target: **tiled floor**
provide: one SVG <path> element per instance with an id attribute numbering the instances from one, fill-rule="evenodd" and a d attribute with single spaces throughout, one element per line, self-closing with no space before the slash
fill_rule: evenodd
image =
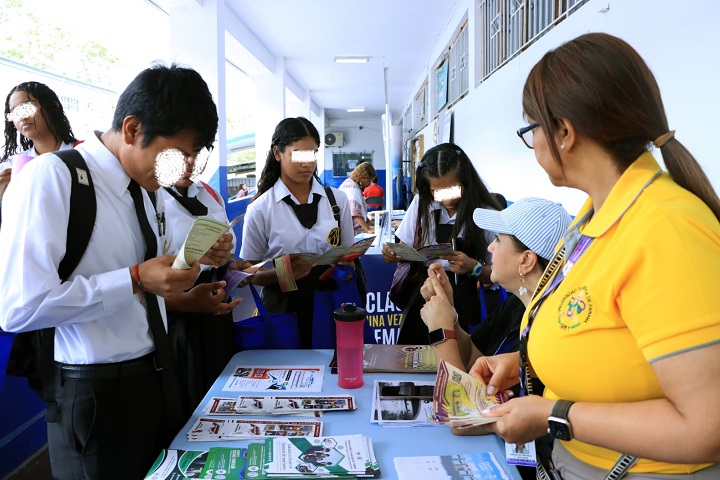
<path id="1" fill-rule="evenodd" d="M 46 445 L 33 457 L 15 471 L 1 480 L 41 480 L 52 479 L 48 450 Z"/>

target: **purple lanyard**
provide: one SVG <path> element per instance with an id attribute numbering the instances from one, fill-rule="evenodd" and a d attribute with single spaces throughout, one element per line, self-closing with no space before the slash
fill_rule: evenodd
<path id="1" fill-rule="evenodd" d="M 582 235 L 579 241 L 564 266 L 561 268 L 557 265 L 555 271 L 556 273 L 549 286 L 542 294 L 539 299 L 535 304 L 528 318 L 528 323 L 521 333 L 520 346 L 520 396 L 524 396 L 527 393 L 532 395 L 532 387 L 530 381 L 528 354 L 528 349 L 529 333 L 535 317 L 544 301 L 550 293 L 556 289 L 577 262 L 593 242 L 594 238 Z M 556 258 L 561 264 L 565 254 L 561 251 Z"/>

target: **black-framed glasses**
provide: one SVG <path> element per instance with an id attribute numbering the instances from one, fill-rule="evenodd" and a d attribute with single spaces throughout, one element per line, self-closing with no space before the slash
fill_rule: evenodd
<path id="1" fill-rule="evenodd" d="M 533 149 L 533 133 L 536 128 L 540 126 L 539 123 L 534 123 L 522 128 L 517 130 L 517 135 L 521 138 L 523 142 L 528 148 Z"/>

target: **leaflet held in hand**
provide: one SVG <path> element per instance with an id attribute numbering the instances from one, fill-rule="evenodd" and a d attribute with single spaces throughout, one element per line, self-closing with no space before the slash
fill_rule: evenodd
<path id="1" fill-rule="evenodd" d="M 189 269 L 192 264 L 200 259 L 220 238 L 225 233 L 241 220 L 244 214 L 235 218 L 230 224 L 207 217 L 197 218 L 194 222 L 171 268 L 180 269 Z"/>

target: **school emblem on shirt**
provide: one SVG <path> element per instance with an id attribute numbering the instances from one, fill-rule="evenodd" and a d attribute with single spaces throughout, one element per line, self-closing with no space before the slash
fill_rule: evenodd
<path id="1" fill-rule="evenodd" d="M 327 237 L 327 242 L 329 245 L 334 247 L 340 245 L 340 229 L 339 227 L 335 227 L 330 230 L 330 231 Z"/>
<path id="2" fill-rule="evenodd" d="M 572 330 L 581 326 L 589 322 L 593 312 L 592 298 L 586 286 L 573 289 L 564 296 L 558 308 L 558 324 L 562 330 Z"/>

